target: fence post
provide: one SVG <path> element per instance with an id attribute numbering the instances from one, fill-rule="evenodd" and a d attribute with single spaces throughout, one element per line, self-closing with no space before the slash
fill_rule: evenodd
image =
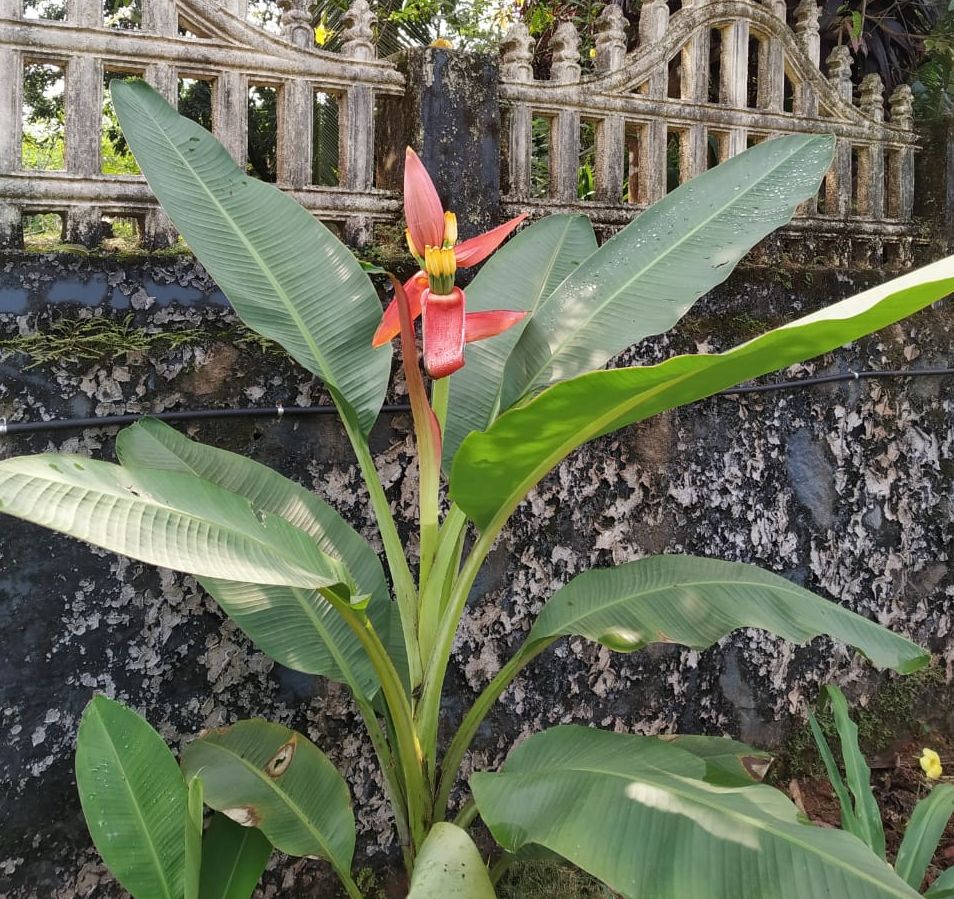
<path id="1" fill-rule="evenodd" d="M 638 203 L 649 205 L 665 196 L 667 184 L 667 123 L 656 115 L 643 127 L 639 143 Z M 666 0 L 650 0 L 641 7 L 639 22 L 639 41 L 641 47 L 652 47 L 662 40 L 668 28 L 669 12 Z M 664 63 L 654 70 L 649 79 L 647 95 L 655 99 L 665 99 L 668 88 L 668 66 Z"/>
<path id="2" fill-rule="evenodd" d="M 178 32 L 178 15 L 175 0 L 143 0 L 143 30 L 165 37 L 177 36 Z M 158 207 L 149 211 L 145 216 L 142 240 L 143 246 L 149 249 L 162 249 L 175 245 L 178 235 L 171 221 L 162 209 Z M 176 68 L 170 63 L 158 62 L 147 66 L 144 79 L 171 104 L 177 107 L 178 99 L 178 80 Z"/>
<path id="3" fill-rule="evenodd" d="M 6 86 L 0 93 L 0 122 L 7 123 L 0 130 L 0 173 L 12 173 L 21 167 L 22 123 L 23 60 L 19 52 L 11 48 L 0 48 L 0 85 Z M 12 204 L 0 200 L 0 248 L 19 248 L 22 244 L 22 222 L 20 209 Z M 0 17 L 14 19 L 21 17 L 20 0 L 0 0 Z"/>
<path id="4" fill-rule="evenodd" d="M 405 50 L 397 64 L 406 81 L 404 97 L 388 105 L 388 115 L 379 119 L 383 157 L 391 161 L 385 170 L 379 169 L 379 187 L 400 190 L 403 179 L 405 147 L 410 146 L 417 151 L 436 186 L 444 208 L 457 214 L 460 239 L 466 239 L 500 223 L 500 134 L 499 71 L 495 59 L 488 54 L 463 52 L 433 47 Z"/>
<path id="5" fill-rule="evenodd" d="M 876 220 L 882 220 L 884 213 L 884 149 L 881 141 L 874 141 L 864 147 L 859 156 L 859 170 L 856 177 L 858 195 L 857 200 L 858 214 Z M 879 125 L 884 121 L 884 86 L 881 77 L 875 72 L 864 77 L 861 83 L 860 110 Z"/>
<path id="6" fill-rule="evenodd" d="M 893 216 L 907 221 L 912 215 L 914 203 L 914 147 L 910 143 L 892 152 L 892 164 L 889 171 L 889 191 L 888 204 Z M 911 88 L 906 85 L 899 85 L 890 96 L 890 109 L 891 123 L 894 127 L 908 131 L 913 130 L 913 96 Z"/>
<path id="7" fill-rule="evenodd" d="M 681 94 L 683 99 L 693 103 L 705 103 L 708 99 L 710 50 L 710 30 L 706 27 L 695 31 L 687 42 L 681 54 Z M 680 179 L 682 183 L 707 170 L 707 129 L 705 124 L 698 123 L 687 126 L 680 150 Z M 707 0 L 684 0 L 683 8 L 703 5 Z"/>
<path id="8" fill-rule="evenodd" d="M 278 122 L 277 180 L 282 186 L 294 189 L 310 186 L 312 179 L 314 88 L 310 81 L 300 78 L 285 80 L 280 95 Z M 310 17 L 307 11 L 307 0 L 281 0 L 282 12 L 280 22 L 283 35 L 289 42 L 304 49 L 313 46 L 314 42 Z"/>
<path id="9" fill-rule="evenodd" d="M 851 179 L 851 144 L 843 138 L 837 138 L 833 164 L 826 177 L 826 214 L 839 218 L 847 218 L 850 209 Z M 835 46 L 827 58 L 828 76 L 833 88 L 844 101 L 851 104 L 853 92 L 851 78 L 851 56 L 847 46 Z"/>
<path id="10" fill-rule="evenodd" d="M 599 124 L 597 134 L 595 168 L 597 199 L 603 202 L 619 202 L 624 176 L 625 119 L 621 116 L 610 115 L 603 118 Z M 597 19 L 595 44 L 597 71 L 603 74 L 618 70 L 623 66 L 626 52 L 625 18 L 620 7 L 615 4 L 608 4 Z"/>
<path id="11" fill-rule="evenodd" d="M 758 58 L 757 87 L 757 107 L 772 112 L 781 112 L 784 104 L 784 49 L 779 38 L 771 37 L 760 43 Z M 764 0 L 764 6 L 785 24 L 787 9 L 785 0 Z"/>
<path id="12" fill-rule="evenodd" d="M 580 128 L 581 120 L 579 108 L 563 108 L 553 119 L 551 130 L 550 161 L 550 197 L 563 202 L 571 202 L 577 199 L 580 149 Z M 579 54 L 579 34 L 571 22 L 565 21 L 559 25 L 551 41 L 553 52 L 550 80 L 556 83 L 576 83 L 580 81 L 581 69 Z"/>
<path id="13" fill-rule="evenodd" d="M 99 175 L 101 171 L 101 139 L 103 96 L 103 73 L 101 61 L 92 56 L 72 56 L 67 63 L 65 75 L 65 168 L 70 174 L 81 178 Z M 72 206 L 66 212 L 66 241 L 90 247 L 98 246 L 102 233 L 102 214 L 99 206 Z M 70 23 L 79 27 L 101 27 L 103 23 L 103 7 L 101 3 L 70 0 L 68 14 Z"/>
<path id="14" fill-rule="evenodd" d="M 815 68 L 820 67 L 820 40 L 819 27 L 820 9 L 815 0 L 801 0 L 795 12 L 795 30 L 799 42 Z M 796 86 L 793 104 L 793 110 L 795 114 L 808 117 L 817 117 L 818 107 L 816 93 L 810 81 L 804 80 Z"/>
<path id="15" fill-rule="evenodd" d="M 723 104 L 734 109 L 747 109 L 748 89 L 748 60 L 749 22 L 745 20 L 736 20 L 722 30 L 722 51 L 720 99 Z M 729 129 L 726 151 L 728 158 L 737 155 L 747 149 L 747 130 L 743 127 L 736 126 Z"/>
<path id="16" fill-rule="evenodd" d="M 340 185 L 356 191 L 372 190 L 374 177 L 374 102 L 372 88 L 368 85 L 352 85 L 342 97 L 339 112 L 339 166 L 341 170 Z M 341 51 L 343 55 L 360 60 L 375 59 L 376 51 L 373 41 L 373 28 L 376 18 L 366 0 L 354 0 L 345 16 Z M 373 240 L 373 222 L 368 216 L 350 216 L 345 223 L 345 237 L 353 246 L 367 246 Z"/>
<path id="17" fill-rule="evenodd" d="M 214 86 L 213 95 L 214 108 L 212 118 L 214 136 L 224 145 L 238 166 L 244 170 L 247 159 L 248 137 L 248 90 L 247 77 L 238 72 L 224 71 L 218 75 Z"/>
<path id="18" fill-rule="evenodd" d="M 527 104 L 517 103 L 505 108 L 504 121 L 506 135 L 505 160 L 508 182 L 505 186 L 506 194 L 515 199 L 526 199 L 530 196 L 532 157 L 532 110 Z M 526 83 L 533 82 L 532 56 L 533 42 L 526 24 L 522 21 L 518 21 L 510 27 L 501 44 L 500 76 L 503 80 Z"/>

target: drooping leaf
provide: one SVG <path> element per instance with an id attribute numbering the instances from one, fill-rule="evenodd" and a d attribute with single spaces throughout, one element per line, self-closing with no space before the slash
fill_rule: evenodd
<path id="1" fill-rule="evenodd" d="M 954 812 L 954 786 L 947 784 L 938 784 L 933 787 L 928 795 L 919 801 L 905 830 L 895 863 L 895 869 L 900 877 L 915 889 L 919 889 L 929 866 L 936 852 L 941 838 Z M 951 892 L 954 893 L 954 874 L 950 874 Z M 936 881 L 932 888 L 939 891 L 943 885 Z"/>
<path id="2" fill-rule="evenodd" d="M 647 210 L 582 263 L 562 284 L 537 304 L 507 362 L 503 388 L 503 409 L 521 397 L 559 381 L 597 369 L 618 353 L 646 337 L 667 332 L 701 296 L 726 279 L 740 259 L 763 238 L 790 220 L 798 204 L 817 193 L 820 182 L 831 163 L 834 141 L 830 136 L 791 135 L 763 142 L 682 185 Z"/>
<path id="3" fill-rule="evenodd" d="M 565 635 L 580 635 L 620 652 L 631 652 L 652 643 L 675 643 L 698 649 L 706 648 L 739 627 L 761 628 L 798 644 L 825 633 L 860 650 L 878 666 L 908 673 L 925 665 L 931 656 L 917 645 L 860 616 L 819 597 L 781 577 L 751 565 L 683 555 L 657 555 L 612 568 L 589 570 L 575 577 L 551 597 L 532 626 L 526 645 Z"/>
<path id="4" fill-rule="evenodd" d="M 598 248 L 590 220 L 583 216 L 551 215 L 525 228 L 492 255 L 466 290 L 468 312 L 508 309 L 519 310 L 532 309 Z M 465 347 L 465 366 L 450 377 L 450 397 L 443 436 L 443 458 L 445 468 L 449 469 L 453 458 L 463 439 L 472 431 L 485 429 L 496 417 L 500 410 L 500 395 L 506 361 L 522 331 L 524 322 L 520 322 L 495 338 L 470 344 Z"/>
<path id="5" fill-rule="evenodd" d="M 113 80 L 111 87 L 113 102 L 125 136 L 153 192 L 191 248 L 232 303 L 242 320 L 257 332 L 281 344 L 301 365 L 323 379 L 345 416 L 367 436 L 382 405 L 390 373 L 390 347 L 371 348 L 371 339 L 381 315 L 380 301 L 367 275 L 347 248 L 297 202 L 274 187 L 244 174 L 207 130 L 179 113 L 145 82 Z"/>
<path id="6" fill-rule="evenodd" d="M 262 832 L 254 827 L 240 825 L 221 813 L 216 811 L 205 834 L 202 851 L 201 899 L 249 899 L 256 887 L 271 854 L 272 846 Z"/>
<path id="7" fill-rule="evenodd" d="M 312 537 L 323 552 L 341 561 L 354 579 L 358 594 L 371 596 L 367 615 L 387 646 L 394 626 L 391 601 L 380 560 L 368 544 L 333 508 L 312 493 L 264 465 L 225 450 L 194 442 L 159 420 L 146 419 L 120 433 L 116 451 L 122 463 L 153 469 L 190 473 L 246 498 L 256 508 L 279 516 Z M 276 585 L 265 585 L 201 577 L 199 582 L 258 647 L 276 661 L 292 669 L 348 683 L 362 695 L 371 699 L 378 689 L 378 681 L 367 655 L 350 628 L 317 590 Z M 402 638 L 393 648 L 400 665 Z"/>
<path id="8" fill-rule="evenodd" d="M 871 787 L 871 771 L 859 747 L 857 726 L 850 716 L 846 698 L 837 686 L 827 685 L 825 691 L 830 704 L 839 738 L 847 785 L 854 799 L 854 816 L 858 829 L 857 835 L 880 857 L 886 858 L 885 839 L 880 810 Z"/>
<path id="9" fill-rule="evenodd" d="M 314 539 L 323 552 L 340 560 L 353 577 L 359 594 L 370 594 L 375 602 L 388 599 L 388 588 L 379 558 L 371 547 L 341 516 L 334 508 L 310 491 L 265 465 L 238 454 L 192 440 L 158 419 L 146 418 L 119 433 L 116 445 L 117 456 L 124 466 L 181 472 L 191 474 L 247 499 L 255 508 L 279 516 Z"/>
<path id="10" fill-rule="evenodd" d="M 184 884 L 184 899 L 204 899 L 200 892 L 200 881 L 201 875 L 204 813 L 202 781 L 198 776 L 189 781 L 187 789 L 187 815 L 185 829 Z"/>
<path id="11" fill-rule="evenodd" d="M 449 822 L 438 822 L 431 829 L 421 847 L 416 860 L 407 899 L 495 899 L 496 895 L 485 864 L 478 850 L 466 831 Z"/>
<path id="12" fill-rule="evenodd" d="M 129 468 L 67 454 L 43 454 L 12 458 L 0 462 L 0 511 L 142 561 L 201 576 L 312 588 L 330 587 L 351 582 L 341 563 L 321 552 L 308 535 L 277 516 L 255 508 L 245 499 L 197 477 L 177 472 Z"/>
<path id="13" fill-rule="evenodd" d="M 80 800 L 93 842 L 113 876 L 137 899 L 182 899 L 184 890 L 185 831 L 187 815 L 187 790 L 175 759 L 160 736 L 137 713 L 103 696 L 95 696 L 85 708 L 78 732 L 75 770 Z"/>
<path id="14" fill-rule="evenodd" d="M 504 413 L 484 432 L 467 436 L 455 458 L 451 478 L 451 497 L 481 529 L 502 524 L 528 491 L 570 452 L 590 440 L 666 410 L 691 403 L 746 380 L 829 351 L 886 326 L 948 295 L 954 288 L 954 256 L 932 264 L 768 332 L 722 354 L 677 356 L 657 365 L 592 372 L 550 387 L 529 403 Z"/>
<path id="15" fill-rule="evenodd" d="M 275 848 L 293 856 L 317 856 L 328 860 L 339 874 L 349 872 L 355 844 L 355 827 L 347 784 L 325 755 L 307 738 L 283 726 L 256 719 L 239 722 L 232 726 L 211 731 L 192 742 L 183 752 L 182 767 L 187 778 L 202 773 L 206 804 L 241 824 L 258 827 Z"/>
<path id="16" fill-rule="evenodd" d="M 912 899 L 917 895 L 880 859 L 851 834 L 800 823 L 796 807 L 781 792 L 761 784 L 727 787 L 706 782 L 706 761 L 653 738 L 607 732 L 580 726 L 561 726 L 530 737 L 515 749 L 498 773 L 474 773 L 470 782 L 481 816 L 497 841 L 511 853 L 532 842 L 549 848 L 600 879 L 628 899 L 659 899 L 767 897 L 774 899 L 819 899 L 822 895 L 847 899 Z"/>
<path id="17" fill-rule="evenodd" d="M 688 752 L 706 762 L 705 781 L 722 786 L 742 786 L 762 781 L 773 759 L 771 754 L 726 737 L 712 737 L 688 734 L 671 735 L 657 738 L 681 751 Z"/>

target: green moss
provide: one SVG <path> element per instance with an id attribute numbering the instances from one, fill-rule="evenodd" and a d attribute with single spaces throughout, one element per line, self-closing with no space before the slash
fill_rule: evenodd
<path id="1" fill-rule="evenodd" d="M 718 316 L 693 316 L 691 313 L 675 327 L 677 332 L 697 340 L 712 337 L 730 345 L 753 338 L 782 323 L 757 318 L 745 313 L 741 313 Z"/>
<path id="2" fill-rule="evenodd" d="M 354 879 L 362 895 L 368 899 L 385 899 L 386 895 L 385 889 L 378 874 L 368 867 L 363 867 L 357 871 Z"/>
<path id="3" fill-rule="evenodd" d="M 887 676 L 867 706 L 851 705 L 851 714 L 858 726 L 860 748 L 865 755 L 874 755 L 883 751 L 900 739 L 923 731 L 931 710 L 939 706 L 938 696 L 949 691 L 943 668 L 938 665 L 931 665 L 913 674 L 905 676 Z M 797 722 L 792 727 L 770 770 L 769 780 L 776 785 L 788 783 L 793 778 L 824 777 L 825 771 L 807 722 Z M 816 717 L 830 744 L 836 746 L 838 737 L 830 711 L 816 711 Z"/>
<path id="4" fill-rule="evenodd" d="M 507 870 L 498 883 L 496 889 L 499 899 L 611 899 L 617 895 L 603 884 L 586 873 L 559 861 L 534 861 L 515 865 Z"/>
<path id="5" fill-rule="evenodd" d="M 274 344 L 240 325 L 221 329 L 195 328 L 165 329 L 157 333 L 133 325 L 133 315 L 129 314 L 121 319 L 99 316 L 84 320 L 60 319 L 53 322 L 44 330 L 0 340 L 0 351 L 22 354 L 30 358 L 26 370 L 43 364 L 112 361 L 133 352 L 154 353 L 190 346 L 205 345 L 213 341 L 227 342 L 244 347 L 257 347 L 263 352 L 277 351 Z"/>
<path id="6" fill-rule="evenodd" d="M 393 272 L 403 280 L 413 274 L 416 269 L 414 262 L 408 251 L 403 228 L 398 224 L 392 225 L 376 224 L 375 229 L 375 245 L 356 252 L 357 257 L 363 262 L 367 262 Z"/>

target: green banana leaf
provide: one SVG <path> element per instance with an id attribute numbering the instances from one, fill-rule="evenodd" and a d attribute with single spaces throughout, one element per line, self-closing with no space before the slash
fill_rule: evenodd
<path id="1" fill-rule="evenodd" d="M 201 899 L 249 899 L 254 891 L 272 852 L 272 846 L 258 828 L 242 826 L 216 811 L 205 834 L 202 849 L 202 864 L 200 894 Z"/>
<path id="2" fill-rule="evenodd" d="M 863 828 L 857 817 L 851 795 L 842 777 L 833 753 L 825 735 L 814 714 L 809 711 L 808 718 L 811 732 L 824 765 L 828 779 L 839 802 L 840 814 L 840 824 L 842 829 L 862 839 Z"/>
<path id="3" fill-rule="evenodd" d="M 257 719 L 241 721 L 230 727 L 213 730 L 189 744 L 183 752 L 181 764 L 187 778 L 202 774 L 206 804 L 241 824 L 258 828 L 275 848 L 294 856 L 315 856 L 328 860 L 339 874 L 349 874 L 355 843 L 355 826 L 347 784 L 325 755 L 307 738 L 285 727 Z"/>
<path id="4" fill-rule="evenodd" d="M 632 652 L 652 643 L 675 643 L 703 650 L 739 627 L 757 627 L 799 644 L 825 634 L 860 649 L 876 666 L 908 673 L 927 665 L 931 655 L 910 641 L 783 578 L 752 565 L 684 555 L 657 555 L 612 568 L 591 570 L 578 575 L 549 599 L 527 635 L 526 647 L 564 635 L 580 635 L 620 652 Z"/>
<path id="5" fill-rule="evenodd" d="M 488 311 L 499 309 L 532 310 L 580 264 L 597 250 L 597 242 L 590 220 L 583 216 L 551 215 L 526 227 L 489 258 L 465 292 L 468 312 Z M 506 362 L 523 329 L 522 321 L 495 338 L 468 344 L 465 348 L 465 366 L 450 377 L 448 410 L 443 435 L 443 465 L 448 470 L 461 441 L 472 431 L 485 429 L 497 416 L 500 410 L 500 396 Z"/>
<path id="6" fill-rule="evenodd" d="M 834 141 L 830 136 L 791 135 L 763 142 L 687 182 L 648 209 L 583 262 L 565 281 L 537 304 L 507 362 L 502 392 L 504 410 L 520 398 L 554 383 L 600 368 L 616 354 L 646 337 L 668 331 L 702 295 L 726 279 L 737 263 L 756 243 L 790 220 L 798 204 L 817 193 L 821 180 L 831 163 Z"/>
<path id="7" fill-rule="evenodd" d="M 938 784 L 933 787 L 928 795 L 919 801 L 906 828 L 895 862 L 895 869 L 900 877 L 915 889 L 919 889 L 929 866 L 937 850 L 941 838 L 954 812 L 954 786 L 947 784 Z M 954 892 L 954 875 L 951 875 L 952 888 Z M 938 882 L 932 885 L 935 890 L 939 890 Z"/>
<path id="8" fill-rule="evenodd" d="M 719 355 L 679 355 L 657 365 L 592 372 L 550 387 L 530 402 L 505 413 L 484 432 L 467 436 L 454 460 L 450 482 L 452 498 L 481 529 L 501 527 L 512 511 L 541 478 L 575 449 L 590 440 L 666 410 L 685 405 L 752 378 L 822 354 L 904 318 L 954 291 L 954 256 L 932 264 L 768 332 Z"/>
<path id="9" fill-rule="evenodd" d="M 93 697 L 84 711 L 79 727 L 75 764 L 76 779 L 82 808 L 93 842 L 113 876 L 137 899 L 183 899 L 186 845 L 187 789 L 172 753 L 154 729 L 135 712 L 101 695 Z"/>
<path id="10" fill-rule="evenodd" d="M 496 895 L 485 864 L 477 848 L 466 832 L 452 823 L 438 822 L 431 829 L 421 847 L 415 862 L 414 870 L 407 899 L 495 899 Z"/>
<path id="11" fill-rule="evenodd" d="M 202 126 L 182 116 L 145 82 L 114 79 L 110 86 L 113 103 L 124 134 L 153 192 L 189 245 L 248 326 L 283 346 L 298 363 L 324 380 L 346 420 L 366 436 L 380 412 L 390 374 L 391 347 L 372 348 L 371 339 L 381 317 L 381 305 L 372 283 L 347 248 L 296 201 L 272 186 L 243 174 L 223 147 Z"/>
<path id="12" fill-rule="evenodd" d="M 323 553 L 306 534 L 277 516 L 255 508 L 245 499 L 194 476 L 177 472 L 129 468 L 66 454 L 41 454 L 0 461 L 0 511 L 133 558 L 200 576 L 239 579 L 257 583 L 316 588 L 351 587 L 352 581 L 341 563 Z"/>
<path id="13" fill-rule="evenodd" d="M 853 796 L 854 822 L 858 829 L 853 832 L 881 857 L 886 858 L 885 838 L 880 810 L 871 787 L 871 771 L 859 747 L 857 726 L 850 716 L 846 698 L 837 686 L 827 685 L 825 691 L 830 704 L 839 738 L 847 786 Z"/>
<path id="14" fill-rule="evenodd" d="M 562 726 L 532 736 L 515 749 L 498 773 L 476 773 L 469 780 L 481 816 L 496 840 L 510 853 L 536 843 L 560 854 L 629 899 L 738 899 L 744 897 L 771 897 L 775 899 L 818 899 L 824 895 L 841 899 L 912 899 L 918 895 L 854 835 L 801 823 L 795 806 L 779 791 L 761 784 L 727 787 L 706 782 L 706 761 L 651 737 L 612 733 L 582 726 Z"/>
<path id="15" fill-rule="evenodd" d="M 116 453 L 125 465 L 193 474 L 247 499 L 254 507 L 279 516 L 312 537 L 322 551 L 342 562 L 354 579 L 358 594 L 372 596 L 366 613 L 401 670 L 407 670 L 403 639 L 380 561 L 369 545 L 332 507 L 307 490 L 264 465 L 231 452 L 195 442 L 156 419 L 146 419 L 119 433 Z M 358 694 L 371 700 L 380 686 L 370 661 L 350 627 L 317 590 L 277 585 L 266 585 L 211 578 L 199 578 L 203 587 L 262 651 L 288 668 L 348 683 Z"/>

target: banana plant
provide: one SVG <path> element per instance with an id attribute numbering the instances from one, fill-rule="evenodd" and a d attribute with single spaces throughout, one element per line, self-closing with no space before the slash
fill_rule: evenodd
<path id="1" fill-rule="evenodd" d="M 656 738 L 567 725 L 536 734 L 517 747 L 498 771 L 479 771 L 462 784 L 459 772 L 474 736 L 497 699 L 525 666 L 566 635 L 578 635 L 625 654 L 662 642 L 704 649 L 738 628 L 760 628 L 799 644 L 824 633 L 859 650 L 877 666 L 910 673 L 927 663 L 928 654 L 914 643 L 783 578 L 749 565 L 682 555 L 658 555 L 580 574 L 552 595 L 516 652 L 475 700 L 446 746 L 437 737 L 451 646 L 481 566 L 518 504 L 563 457 L 593 438 L 855 340 L 939 300 L 954 290 L 954 259 L 943 260 L 785 325 L 720 354 L 679 355 L 657 365 L 603 369 L 622 349 L 669 329 L 759 241 L 790 219 L 799 203 L 814 195 L 833 158 L 830 137 L 791 136 L 761 143 L 674 191 L 600 247 L 585 217 L 555 214 L 523 228 L 495 252 L 519 221 L 462 244 L 421 163 L 409 152 L 404 170 L 409 249 L 421 270 L 405 283 L 388 275 L 394 298 L 383 314 L 375 285 L 347 248 L 289 196 L 242 173 L 210 134 L 179 114 L 143 82 L 114 82 L 112 98 L 126 138 L 161 205 L 249 327 L 276 342 L 324 383 L 352 445 L 380 531 L 385 563 L 332 507 L 298 484 L 247 458 L 193 441 L 158 421 L 145 419 L 119 434 L 116 464 L 56 453 L 0 461 L 0 510 L 112 551 L 193 575 L 255 645 L 284 666 L 347 684 L 379 763 L 414 899 L 494 896 L 494 877 L 509 860 L 532 848 L 557 853 L 629 898 L 899 899 L 917 892 L 856 834 L 820 830 L 806 823 L 784 795 L 759 782 L 760 752 L 721 737 Z M 263 721 L 244 721 L 197 737 L 182 751 L 178 774 L 157 738 L 133 739 L 145 726 L 96 697 L 80 730 L 77 768 L 80 793 L 95 844 L 118 879 L 137 897 L 224 896 L 247 897 L 267 847 L 328 862 L 352 898 L 362 894 L 350 870 L 356 832 L 346 784 L 319 748 L 302 735 Z M 367 440 L 389 385 L 393 339 L 399 339 L 419 466 L 419 540 L 412 555 L 403 546 Z M 503 850 L 492 870 L 471 832 L 478 816 Z M 486 261 L 466 292 L 456 284 L 457 267 Z M 429 392 L 420 363 L 414 319 L 423 317 L 423 361 L 431 377 Z M 203 835 L 197 809 L 200 800 L 216 813 Z M 222 892 L 223 870 L 235 870 L 234 888 Z"/>
<path id="2" fill-rule="evenodd" d="M 886 858 L 885 838 L 880 809 L 871 786 L 871 771 L 859 747 L 857 725 L 851 718 L 847 701 L 842 691 L 836 685 L 827 685 L 823 692 L 823 700 L 830 708 L 839 740 L 844 778 L 825 734 L 814 714 L 809 714 L 809 724 L 828 777 L 839 803 L 842 829 L 856 836 L 881 858 Z M 945 830 L 954 812 L 954 785 L 937 783 L 915 806 L 894 860 L 894 870 L 912 889 L 919 890 Z M 954 867 L 941 873 L 923 895 L 929 899 L 951 899 L 954 895 Z"/>

